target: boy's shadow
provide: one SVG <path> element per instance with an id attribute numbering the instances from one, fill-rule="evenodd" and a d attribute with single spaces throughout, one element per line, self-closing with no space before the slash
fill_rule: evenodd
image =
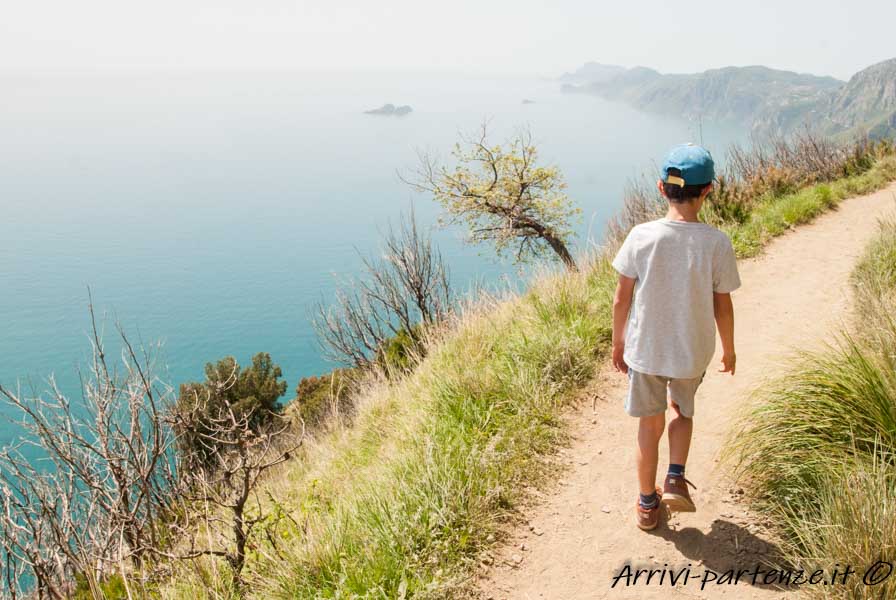
<path id="1" fill-rule="evenodd" d="M 679 552 L 691 561 L 701 561 L 704 567 L 720 575 L 726 571 L 753 570 L 758 566 L 763 570 L 790 568 L 778 546 L 759 537 L 737 524 L 717 518 L 712 524 L 710 532 L 706 535 L 699 529 L 688 527 L 678 530 L 660 527 L 650 532 L 658 537 L 673 542 Z M 787 591 L 789 587 L 778 584 L 767 585 L 762 582 L 762 573 L 754 586 L 779 591 Z M 752 576 L 741 577 L 740 585 L 750 585 Z"/>

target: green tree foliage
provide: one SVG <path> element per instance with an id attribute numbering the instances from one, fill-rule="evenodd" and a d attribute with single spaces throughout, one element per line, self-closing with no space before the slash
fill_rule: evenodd
<path id="1" fill-rule="evenodd" d="M 510 251 L 518 263 L 527 262 L 552 253 L 573 271 L 577 267 L 567 246 L 573 233 L 570 221 L 582 211 L 573 205 L 564 192 L 566 185 L 559 169 L 554 166 L 538 166 L 538 151 L 528 131 L 522 131 L 503 145 L 491 145 L 487 139 L 486 125 L 483 125 L 478 136 L 474 138 L 463 137 L 452 152 L 456 164 L 452 168 L 440 165 L 428 155 L 421 155 L 421 165 L 412 180 L 405 180 L 416 190 L 432 194 L 446 211 L 446 222 L 467 226 L 472 243 L 488 242 L 493 243 L 499 255 Z"/>
<path id="2" fill-rule="evenodd" d="M 377 355 L 377 359 L 386 371 L 403 372 L 409 372 L 415 364 L 415 354 L 419 337 L 419 326 L 409 330 L 401 329 L 381 346 Z"/>
<path id="3" fill-rule="evenodd" d="M 185 413 L 200 413 L 202 418 L 191 421 L 201 423 L 221 418 L 228 406 L 232 407 L 237 418 L 247 417 L 251 428 L 257 431 L 263 429 L 280 410 L 279 398 L 286 392 L 287 383 L 279 380 L 283 372 L 272 360 L 268 353 L 259 353 L 254 356 L 250 367 L 242 369 L 234 357 L 225 357 L 214 364 L 209 362 L 205 368 L 206 382 L 190 382 L 181 385 L 176 410 Z M 197 431 L 180 431 L 179 436 L 179 446 L 183 452 L 195 455 L 202 463 L 210 450 L 198 442 Z"/>
<path id="4" fill-rule="evenodd" d="M 299 382 L 295 390 L 296 397 L 289 406 L 291 410 L 297 410 L 300 418 L 308 425 L 316 425 L 335 410 L 342 410 L 349 407 L 356 369 L 337 369 L 325 375 L 304 377 Z"/>

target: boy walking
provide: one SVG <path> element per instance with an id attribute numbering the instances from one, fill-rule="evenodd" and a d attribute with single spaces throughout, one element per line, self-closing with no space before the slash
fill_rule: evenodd
<path id="1" fill-rule="evenodd" d="M 722 371 L 734 374 L 736 360 L 733 335 L 734 319 L 730 293 L 740 286 L 734 251 L 727 234 L 698 220 L 698 214 L 713 185 L 714 165 L 710 152 L 699 146 L 690 144 L 673 147 L 664 164 L 658 188 L 669 203 L 666 217 L 633 227 L 611 264 L 620 273 L 613 306 L 613 366 L 630 377 L 625 407 L 627 414 L 639 418 L 637 463 L 640 492 L 636 510 L 638 528 L 649 531 L 657 526 L 661 503 L 675 511 L 696 511 L 687 486 L 695 487 L 684 476 L 693 427 L 694 397 L 714 353 L 716 325 L 723 346 Z M 668 426 L 670 464 L 662 489 L 656 486 L 659 441 L 664 433 L 667 404 L 673 411 Z"/>

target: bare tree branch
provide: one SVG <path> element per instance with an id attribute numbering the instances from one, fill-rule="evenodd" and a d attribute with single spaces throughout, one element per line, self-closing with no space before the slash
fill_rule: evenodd
<path id="1" fill-rule="evenodd" d="M 423 332 L 432 325 L 443 321 L 450 312 L 453 300 L 451 295 L 448 269 L 429 236 L 420 231 L 412 209 L 410 214 L 401 218 L 397 228 L 390 226 L 384 238 L 380 258 L 361 257 L 364 273 L 362 277 L 343 283 L 336 293 L 336 305 L 317 304 L 313 318 L 315 327 L 324 350 L 331 359 L 363 368 L 370 367 L 392 338 L 402 335 L 409 339 L 413 350 L 419 350 Z"/>
<path id="2" fill-rule="evenodd" d="M 75 409 L 51 377 L 47 396 L 24 397 L 21 391 L 0 387 L 0 396 L 18 413 L 21 441 L 0 450 L 0 557 L 15 572 L 28 577 L 4 578 L 2 592 L 11 597 L 27 593 L 19 581 L 31 578 L 38 596 L 65 598 L 75 575 L 82 575 L 91 587 L 121 568 L 123 561 L 139 568 L 151 548 L 158 548 L 171 505 L 178 494 L 173 430 L 165 424 L 162 412 L 171 399 L 171 389 L 153 376 L 151 355 L 145 351 L 139 354 L 119 326 L 123 371 L 110 368 L 92 302 L 89 306 L 93 354 L 89 373 L 79 373 L 82 389 L 82 405 Z"/>

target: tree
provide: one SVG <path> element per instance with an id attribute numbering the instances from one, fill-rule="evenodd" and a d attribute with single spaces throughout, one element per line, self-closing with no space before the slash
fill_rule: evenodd
<path id="1" fill-rule="evenodd" d="M 153 576 L 157 557 L 186 562 L 203 556 L 222 557 L 231 568 L 233 587 L 243 593 L 242 573 L 252 533 L 259 524 L 277 522 L 276 516 L 257 495 L 264 473 L 291 458 L 305 433 L 279 413 L 278 398 L 287 390 L 279 369 L 264 352 L 254 356 L 252 367 L 242 370 L 232 357 L 207 367 L 208 382 L 184 386 L 176 403 L 172 388 L 155 377 L 153 355 L 133 346 L 120 326 L 121 368 L 116 368 L 109 360 L 90 305 L 94 357 L 88 372 L 82 374 L 82 397 L 76 405 L 50 380 L 49 394 L 26 396 L 20 391 L 0 386 L 0 396 L 21 416 L 22 438 L 0 450 L 0 597 L 62 600 L 82 594 L 104 598 L 104 590 L 123 588 L 127 597 L 146 597 L 145 578 Z M 209 539 L 201 533 L 217 528 L 216 534 Z M 276 545 L 276 538 L 267 530 L 269 543 Z"/>
<path id="2" fill-rule="evenodd" d="M 49 394 L 27 397 L 19 390 L 0 387 L 0 396 L 20 415 L 21 439 L 0 450 L 0 568 L 0 597 L 66 598 L 77 577 L 95 591 L 110 577 L 127 569 L 137 572 L 168 537 L 169 526 L 177 516 L 171 509 L 179 493 L 174 433 L 163 417 L 172 402 L 171 388 L 155 378 L 151 354 L 134 348 L 120 326 L 121 368 L 117 370 L 108 358 L 90 305 L 93 340 L 93 360 L 87 373 L 81 373 L 82 396 L 76 405 L 51 380 Z M 30 580 L 34 589 L 23 589 Z"/>
<path id="3" fill-rule="evenodd" d="M 174 553 L 158 552 L 171 559 L 182 561 L 207 556 L 224 558 L 230 568 L 232 587 L 241 598 L 246 590 L 242 574 L 251 537 L 257 526 L 272 517 L 272 512 L 258 496 L 259 484 L 267 471 L 289 460 L 302 443 L 305 431 L 303 421 L 299 432 L 294 431 L 290 420 L 259 405 L 250 410 L 237 410 L 238 403 L 226 402 L 214 409 L 209 408 L 213 388 L 209 387 L 188 406 L 180 405 L 171 415 L 177 431 L 193 431 L 191 454 L 182 456 L 184 491 L 181 495 L 186 516 L 198 517 L 196 524 L 188 520 L 171 525 L 182 543 Z M 216 532 L 202 547 L 197 540 L 205 537 L 197 533 L 202 525 Z M 235 386 L 240 378 L 229 378 L 224 383 L 227 391 Z M 276 548 L 276 537 L 269 535 L 268 540 Z M 222 510 L 227 517 L 219 516 Z"/>
<path id="4" fill-rule="evenodd" d="M 287 390 L 287 382 L 278 380 L 283 375 L 280 367 L 274 364 L 268 353 L 258 353 L 253 358 L 251 367 L 242 370 L 234 357 L 226 357 L 215 364 L 209 363 L 205 366 L 206 382 L 182 383 L 177 403 L 178 412 L 196 414 L 191 421 L 191 427 L 178 430 L 178 444 L 182 453 L 189 455 L 194 453 L 205 454 L 208 444 L 202 441 L 203 423 L 201 415 L 205 415 L 209 424 L 232 411 L 240 421 L 245 420 L 248 427 L 256 431 L 269 423 L 274 415 L 280 411 L 279 399 Z"/>
<path id="5" fill-rule="evenodd" d="M 566 186 L 558 167 L 537 165 L 538 154 L 529 130 L 521 131 L 504 145 L 489 145 L 487 138 L 487 127 L 484 123 L 475 138 L 463 136 L 452 152 L 456 165 L 452 168 L 440 165 L 435 159 L 424 153 L 420 153 L 420 166 L 410 179 L 402 178 L 417 191 L 432 194 L 446 211 L 445 222 L 467 226 L 472 243 L 492 242 L 499 255 L 511 248 L 517 263 L 527 262 L 551 252 L 571 270 L 576 270 L 576 264 L 567 247 L 573 232 L 569 223 L 580 212 L 563 192 Z"/>
<path id="6" fill-rule="evenodd" d="M 381 258 L 377 259 L 362 257 L 364 275 L 346 282 L 337 289 L 335 306 L 319 305 L 315 308 L 314 324 L 324 350 L 332 360 L 366 369 L 385 356 L 384 349 L 396 338 L 406 339 L 407 353 L 419 352 L 422 336 L 429 327 L 444 320 L 450 312 L 452 303 L 448 270 L 439 252 L 433 245 L 429 236 L 421 232 L 412 211 L 409 215 L 401 217 L 397 230 L 391 226 L 384 237 Z"/>

